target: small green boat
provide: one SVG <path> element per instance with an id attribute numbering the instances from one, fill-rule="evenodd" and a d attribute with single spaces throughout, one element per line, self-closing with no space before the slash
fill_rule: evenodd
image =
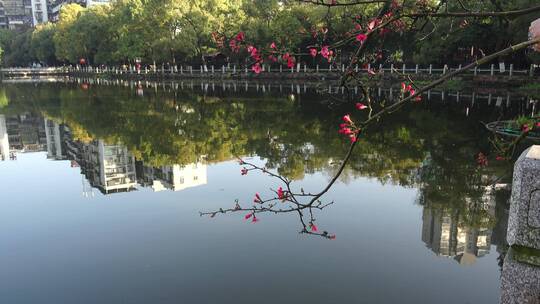
<path id="1" fill-rule="evenodd" d="M 500 135 L 512 137 L 519 137 L 522 133 L 522 131 L 516 123 L 515 121 L 511 120 L 505 121 L 497 121 L 486 124 L 486 128 L 490 131 Z M 537 141 L 540 141 L 540 129 L 536 128 L 528 132 L 526 139 Z"/>

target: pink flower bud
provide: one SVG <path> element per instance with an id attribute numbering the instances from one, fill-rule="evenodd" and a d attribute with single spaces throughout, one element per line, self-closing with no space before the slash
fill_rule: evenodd
<path id="1" fill-rule="evenodd" d="M 359 34 L 356 36 L 356 40 L 360 42 L 361 43 L 362 43 L 367 39 L 367 35 L 366 35 L 362 33 L 360 34 Z"/>
<path id="2" fill-rule="evenodd" d="M 362 110 L 367 108 L 367 106 L 365 104 L 361 103 L 356 103 L 356 107 L 358 110 Z"/>

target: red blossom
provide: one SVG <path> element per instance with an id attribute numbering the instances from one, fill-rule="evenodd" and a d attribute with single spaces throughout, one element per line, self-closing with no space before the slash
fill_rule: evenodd
<path id="1" fill-rule="evenodd" d="M 285 198 L 284 189 L 283 191 L 282 187 L 279 187 L 277 191 L 278 197 L 279 199 L 284 200 Z"/>
<path id="2" fill-rule="evenodd" d="M 496 156 L 496 160 L 499 161 L 505 160 L 506 158 L 502 156 Z"/>
<path id="3" fill-rule="evenodd" d="M 317 49 L 313 48 L 310 49 L 310 54 L 312 57 L 316 57 L 318 52 Z"/>
<path id="4" fill-rule="evenodd" d="M 361 33 L 356 36 L 356 40 L 360 42 L 361 43 L 362 43 L 367 39 L 367 35 L 366 35 L 362 33 Z"/>
<path id="5" fill-rule="evenodd" d="M 262 69 L 259 63 L 257 63 L 253 65 L 252 68 L 251 68 L 254 73 L 258 74 L 260 73 Z"/>
<path id="6" fill-rule="evenodd" d="M 244 219 L 246 220 L 252 217 L 253 215 L 253 213 L 249 213 L 245 215 Z"/>
<path id="7" fill-rule="evenodd" d="M 245 37 L 244 32 L 240 32 L 236 35 L 235 39 L 240 42 L 244 40 Z"/>
<path id="8" fill-rule="evenodd" d="M 255 223 L 259 221 L 259 220 L 254 214 L 251 221 L 253 223 Z"/>
<path id="9" fill-rule="evenodd" d="M 324 58 L 329 59 L 330 55 L 329 47 L 327 46 L 323 46 L 321 49 L 320 53 Z"/>
<path id="10" fill-rule="evenodd" d="M 406 85 L 403 81 L 401 84 L 401 91 L 404 92 L 405 92 L 406 88 Z"/>
<path id="11" fill-rule="evenodd" d="M 237 45 L 237 41 L 233 39 L 234 40 L 230 40 L 229 45 L 229 46 L 233 52 L 239 52 L 240 47 L 241 46 Z"/>
<path id="12" fill-rule="evenodd" d="M 328 238 L 329 239 L 333 240 L 336 239 L 336 235 L 332 234 L 334 235 L 329 235 Z"/>
<path id="13" fill-rule="evenodd" d="M 344 116 L 343 115 L 342 120 L 345 121 L 347 123 L 351 124 L 352 122 L 351 118 L 350 120 L 350 115 L 348 114 Z"/>
<path id="14" fill-rule="evenodd" d="M 295 64 L 295 58 L 293 57 L 288 57 L 287 62 L 288 69 L 289 68 L 293 68 Z"/>
<path id="15" fill-rule="evenodd" d="M 486 156 L 481 152 L 479 152 L 477 156 L 477 164 L 480 166 L 487 166 L 488 164 L 488 160 Z"/>
<path id="16" fill-rule="evenodd" d="M 271 50 L 272 49 L 276 49 L 276 45 L 273 41 L 270 45 Z"/>
<path id="17" fill-rule="evenodd" d="M 315 224 L 311 222 L 309 225 L 310 228 L 313 232 L 317 232 L 318 230 L 318 228 Z"/>
<path id="18" fill-rule="evenodd" d="M 356 108 L 359 110 L 363 110 L 367 108 L 368 108 L 365 104 L 361 103 L 356 103 Z"/>
<path id="19" fill-rule="evenodd" d="M 343 127 L 345 128 L 339 128 L 341 129 L 337 132 L 343 134 L 348 135 L 353 133 L 351 129 L 347 127 Z"/>
<path id="20" fill-rule="evenodd" d="M 247 175 L 248 173 L 248 171 L 245 167 L 241 169 L 241 175 Z"/>
<path id="21" fill-rule="evenodd" d="M 253 201 L 256 203 L 262 203 L 262 199 L 260 197 L 258 193 L 257 194 L 256 192 L 255 197 Z"/>
<path id="22" fill-rule="evenodd" d="M 529 132 L 530 130 L 530 129 L 529 125 L 525 124 L 522 126 L 522 132 Z"/>
<path id="23" fill-rule="evenodd" d="M 374 29 L 378 24 L 379 23 L 378 19 L 375 19 L 373 20 L 368 23 L 368 28 L 370 31 Z"/>

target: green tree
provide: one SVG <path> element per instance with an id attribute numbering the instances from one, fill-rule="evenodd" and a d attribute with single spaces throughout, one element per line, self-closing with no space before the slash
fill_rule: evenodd
<path id="1" fill-rule="evenodd" d="M 53 38 L 55 49 L 56 58 L 61 61 L 75 62 L 81 57 L 81 42 L 78 36 L 80 34 L 74 31 L 74 25 L 84 9 L 82 6 L 73 3 L 65 5 L 61 8 L 59 18 Z"/>
<path id="2" fill-rule="evenodd" d="M 45 23 L 37 26 L 32 33 L 31 40 L 31 49 L 33 54 L 36 59 L 44 63 L 49 64 L 53 64 L 56 62 L 55 51 L 55 47 L 53 39 L 55 32 L 56 28 L 55 24 L 51 23 Z"/>

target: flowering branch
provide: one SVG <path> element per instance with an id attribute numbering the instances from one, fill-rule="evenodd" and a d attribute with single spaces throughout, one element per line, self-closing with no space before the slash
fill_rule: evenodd
<path id="1" fill-rule="evenodd" d="M 320 232 L 316 224 L 313 214 L 313 210 L 322 210 L 334 202 L 324 203 L 316 198 L 321 196 L 318 194 L 305 193 L 302 188 L 301 192 L 293 192 L 290 186 L 291 181 L 288 179 L 271 171 L 264 167 L 257 166 L 256 164 L 239 159 L 239 164 L 244 166 L 241 170 L 241 175 L 246 175 L 252 171 L 258 171 L 277 179 L 284 184 L 285 188 L 281 187 L 277 189 L 269 189 L 274 195 L 263 199 L 259 193 L 254 194 L 253 204 L 249 207 L 242 207 L 237 199 L 234 207 L 226 209 L 221 208 L 217 211 L 209 212 L 200 212 L 200 216 L 207 216 L 214 217 L 218 214 L 223 214 L 240 212 L 245 213 L 244 219 L 255 223 L 259 221 L 258 214 L 265 213 L 271 213 L 275 214 L 286 213 L 294 213 L 298 214 L 300 222 L 302 225 L 301 233 L 320 236 L 329 239 L 335 239 L 335 235 L 324 231 Z M 301 202 L 307 199 L 308 203 Z M 306 217 L 308 220 L 306 224 Z"/>

